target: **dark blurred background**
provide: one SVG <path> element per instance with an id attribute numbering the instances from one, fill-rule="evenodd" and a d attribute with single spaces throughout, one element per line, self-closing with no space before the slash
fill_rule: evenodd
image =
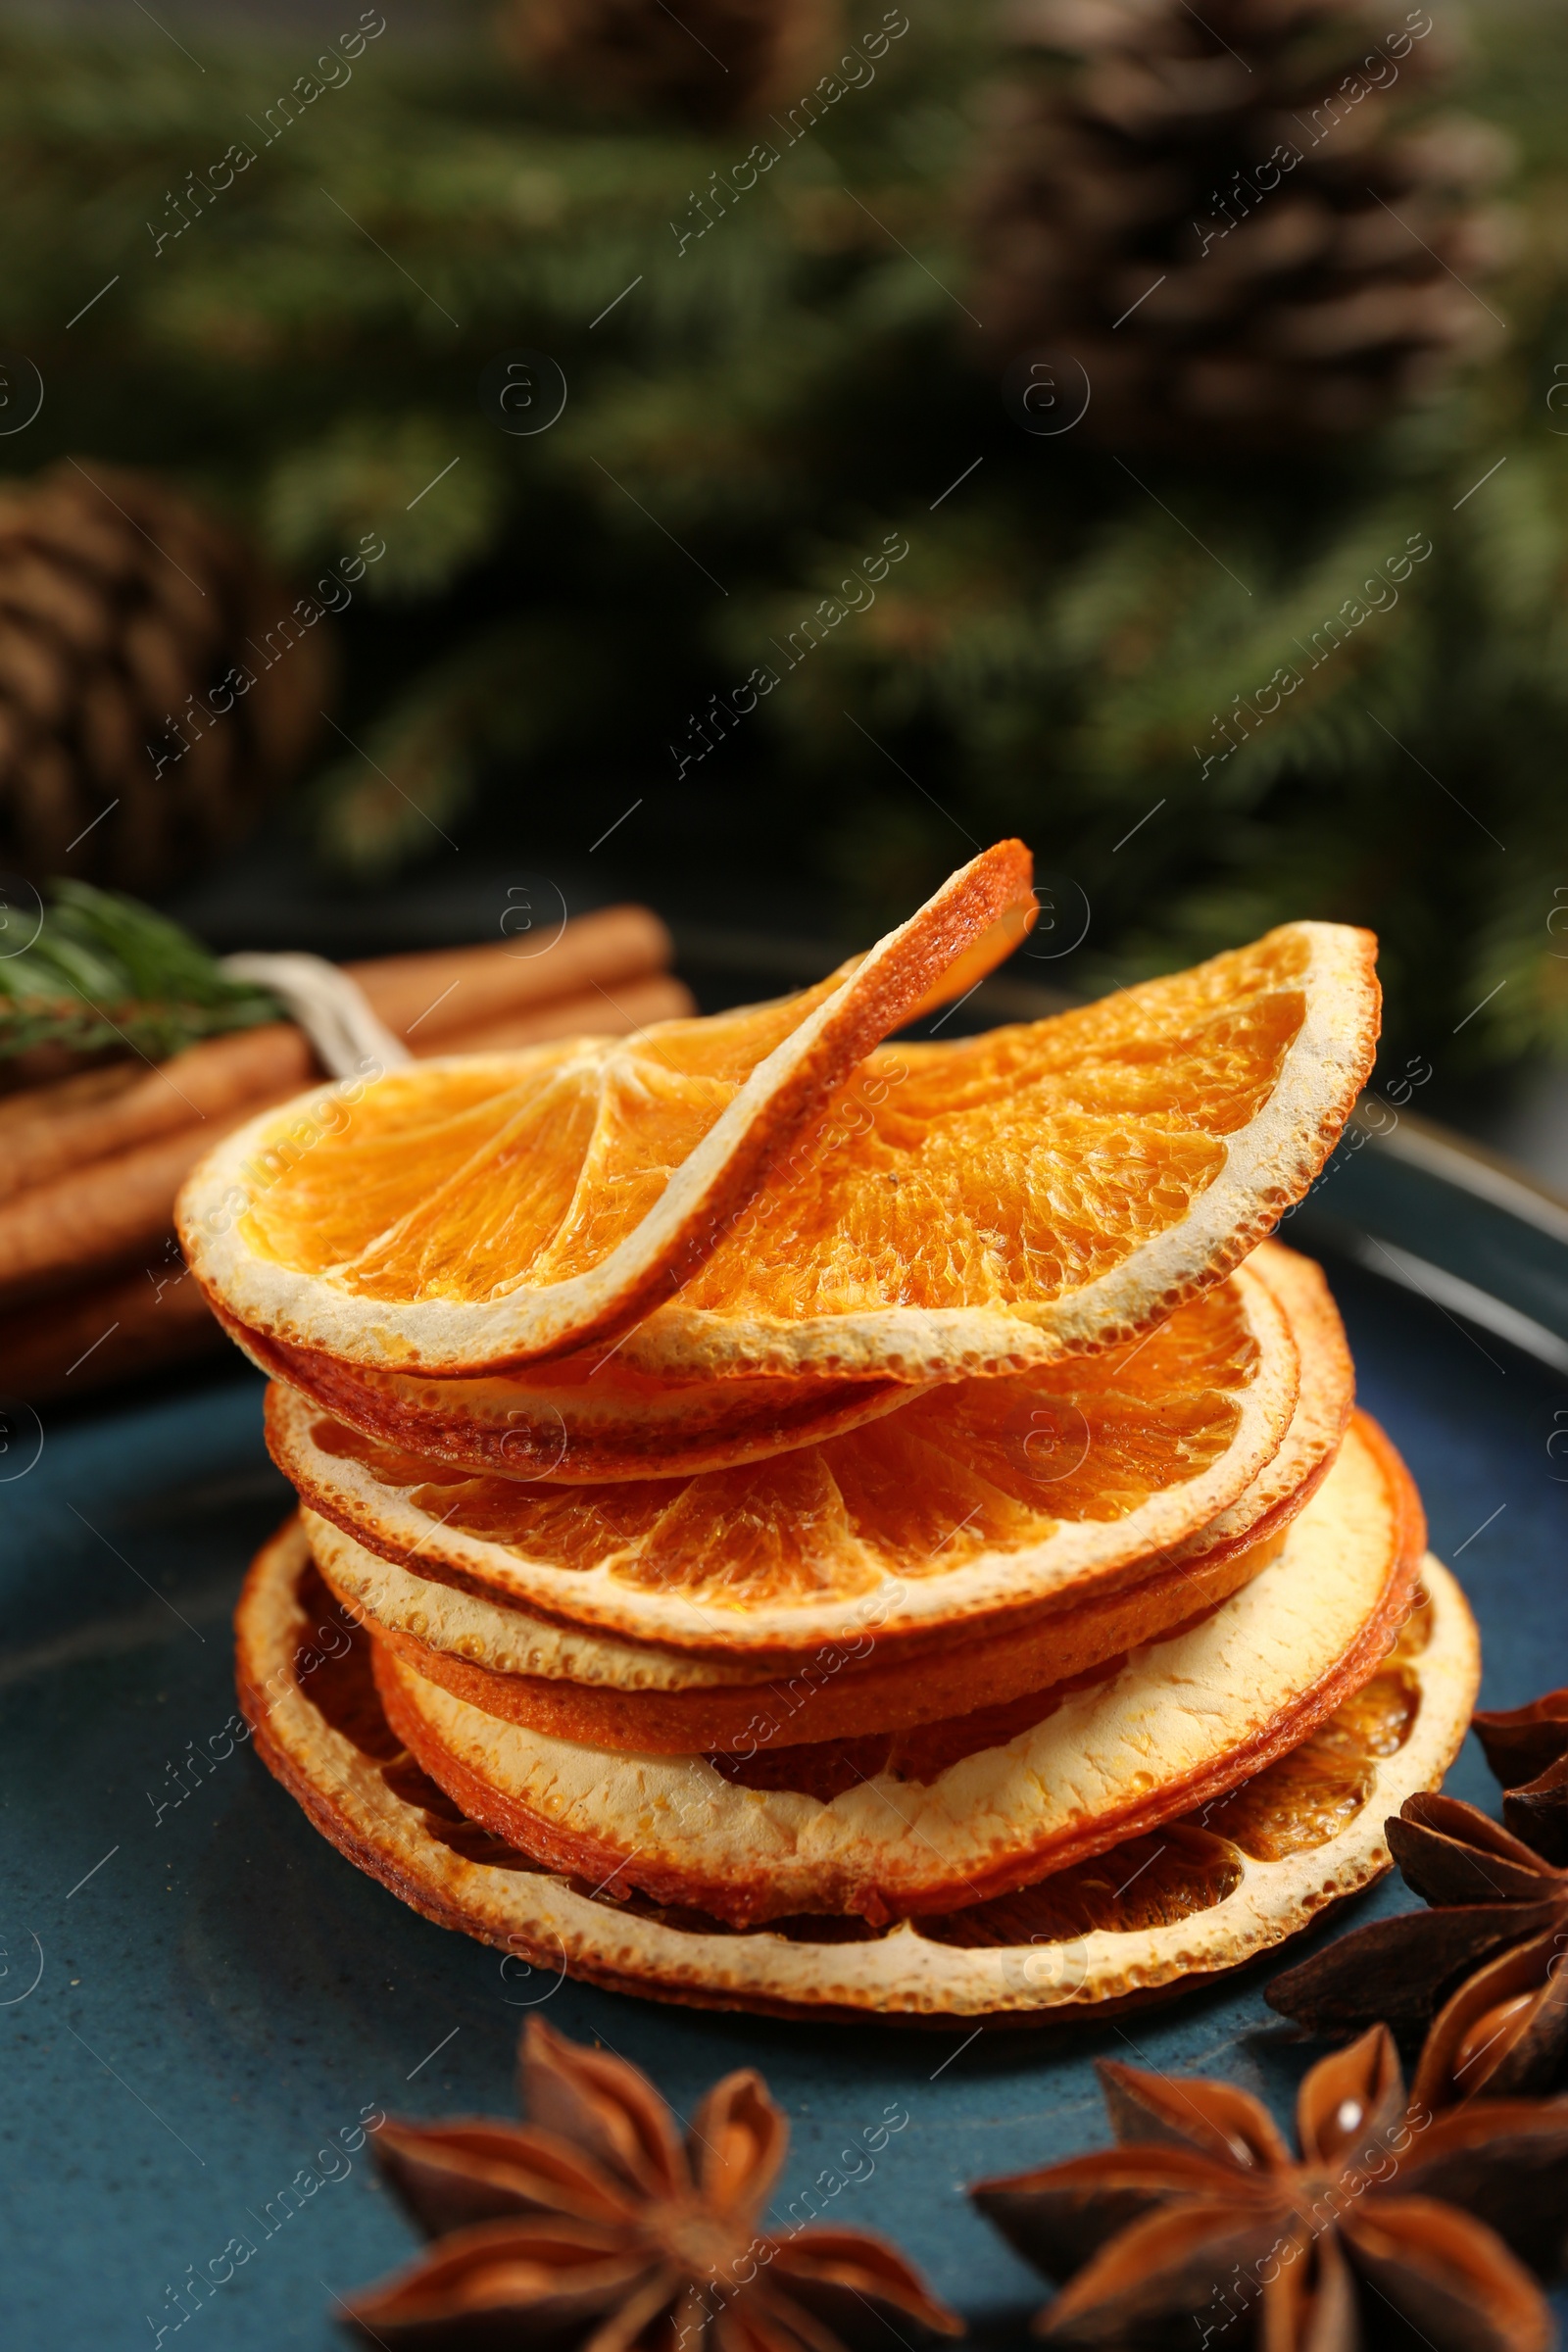
<path id="1" fill-rule="evenodd" d="M 1563 197 L 1568 22 L 1541 0 L 1492 0 L 1470 20 L 1391 0 L 1046 0 L 1003 10 L 959 0 L 514 0 L 449 7 L 330 0 L 203 8 L 111 0 L 1 13 L 0 868 L 43 888 L 62 874 L 148 898 L 213 945 L 363 955 L 498 936 L 507 909 L 646 900 L 672 923 L 682 971 L 708 1005 L 808 979 L 906 909 L 979 843 L 1019 831 L 1042 872 L 1042 924 L 985 1010 L 1023 1013 L 1185 961 L 1299 914 L 1369 922 L 1384 936 L 1387 1067 L 1431 1064 L 1422 1102 L 1563 1181 L 1568 1106 L 1555 1062 L 1568 1039 L 1568 216 Z"/>

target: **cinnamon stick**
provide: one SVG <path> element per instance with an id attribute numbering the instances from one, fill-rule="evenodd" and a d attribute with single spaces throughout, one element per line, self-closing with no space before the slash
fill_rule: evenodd
<path id="1" fill-rule="evenodd" d="M 99 1282 L 33 1308 L 0 1314 L 0 1393 L 39 1405 L 88 1394 L 148 1370 L 197 1358 L 227 1344 L 192 1277 L 181 1273 L 173 1235 L 164 1237 L 172 1261 L 160 1249 L 152 1279 L 142 1270 Z"/>
<path id="2" fill-rule="evenodd" d="M 388 957 L 346 965 L 384 1024 L 417 1053 L 431 1050 L 423 1041 L 467 1032 L 539 1005 L 666 969 L 673 951 L 669 933 L 658 916 L 644 906 L 622 906 L 576 917 L 555 937 L 547 925 L 502 943 Z"/>
<path id="3" fill-rule="evenodd" d="M 205 1152 L 241 1119 L 233 1114 L 181 1129 L 27 1191 L 0 1207 L 0 1303 L 23 1302 L 96 1268 L 114 1266 L 157 1240 L 171 1224 L 172 1204 L 181 1182 Z M 241 1105 L 241 1115 L 266 1104 Z"/>
<path id="4" fill-rule="evenodd" d="M 70 1079 L 5 1104 L 8 1116 L 0 1129 L 0 1202 L 24 1194 L 88 1162 L 103 1160 L 185 1130 L 194 1131 L 243 1105 L 285 1097 L 308 1086 L 316 1067 L 309 1043 L 292 1023 L 277 1022 L 196 1044 L 158 1066 L 117 1064 L 113 1070 L 83 1074 L 95 1078 L 114 1076 L 122 1083 L 107 1095 L 84 1092 L 72 1102 L 58 1099 L 80 1081 Z"/>
<path id="5" fill-rule="evenodd" d="M 0 1097 L 0 1150 L 4 1149 L 13 1133 L 39 1118 L 48 1103 L 60 1110 L 76 1109 L 107 1102 L 135 1083 L 145 1066 L 134 1062 L 119 1061 L 82 1069 Z"/>
<path id="6" fill-rule="evenodd" d="M 504 1052 L 577 1034 L 627 1034 L 649 1023 L 690 1015 L 696 1008 L 687 987 L 667 972 L 657 972 L 577 996 L 544 1004 L 530 1011 L 515 1011 L 424 1048 L 422 1030 L 410 1041 L 414 1049 L 431 1054 Z"/>
<path id="7" fill-rule="evenodd" d="M 637 980 L 665 969 L 672 947 L 665 926 L 648 909 L 628 905 L 568 921 L 556 943 L 529 956 L 523 941 L 364 961 L 349 966 L 381 1021 L 419 1054 L 462 1050 L 464 1034 L 484 1028 L 486 1051 L 572 1032 L 576 1028 L 617 1031 L 690 1007 L 684 991 L 662 1011 L 640 1010 L 623 1023 L 612 1015 L 612 999 Z M 306 1088 L 318 1070 L 308 1041 L 292 1023 L 280 1022 L 198 1043 L 157 1066 L 120 1064 L 55 1082 L 0 1103 L 0 1202 L 74 1169 L 248 1105 L 257 1108 Z M 563 1017 L 552 1026 L 548 1005 L 564 1000 Z"/>

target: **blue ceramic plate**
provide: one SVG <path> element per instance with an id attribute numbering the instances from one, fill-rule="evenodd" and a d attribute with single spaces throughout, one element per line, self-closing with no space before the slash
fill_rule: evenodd
<path id="1" fill-rule="evenodd" d="M 375 2278 L 411 2252 L 414 2240 L 354 2139 L 365 2110 L 509 2112 L 515 2038 L 539 1986 L 499 1954 L 422 1922 L 328 1848 L 244 1745 L 222 1757 L 233 1708 L 227 1620 L 248 1556 L 290 1503 L 261 1443 L 261 1383 L 237 1364 L 36 1433 L 16 1415 L 0 1485 L 5 1636 L 0 1749 L 5 1830 L 1 1963 L 6 2340 L 77 2352 L 172 2343 L 253 2352 L 334 2343 L 331 2297 Z M 1568 1679 L 1568 1214 L 1455 1150 L 1410 1158 L 1411 1123 L 1341 1159 L 1286 1238 L 1322 1248 L 1350 1331 L 1364 1399 L 1407 1456 L 1427 1502 L 1435 1546 L 1463 1579 L 1484 1632 L 1487 1705 L 1511 1706 Z M 1096 2055 L 1237 2079 L 1285 2111 L 1310 2053 L 1266 2007 L 1256 1971 L 1222 1987 L 1104 2026 L 957 2034 L 791 2025 L 683 2012 L 564 1983 L 545 2013 L 569 2034 L 596 2038 L 646 2068 L 684 2114 L 710 2079 L 744 2061 L 761 2066 L 794 2125 L 780 2207 L 820 2178 L 830 2218 L 893 2233 L 983 2333 L 1019 2336 L 1036 2283 L 965 2206 L 962 2182 L 1102 2142 Z M 1490 1807 L 1497 1794 L 1471 1741 L 1447 1785 Z M 873 2166 L 842 2153 L 890 2113 L 908 2116 Z M 1353 1907 L 1361 1919 L 1410 1902 L 1396 1880 Z M 180 2282 L 226 2273 L 202 2296 Z"/>

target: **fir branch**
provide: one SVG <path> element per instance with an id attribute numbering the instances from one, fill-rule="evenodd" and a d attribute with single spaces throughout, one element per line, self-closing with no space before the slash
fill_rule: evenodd
<path id="1" fill-rule="evenodd" d="M 268 992 L 224 976 L 212 955 L 184 930 L 135 900 L 70 880 L 57 881 L 38 937 L 26 950 L 0 961 L 0 1060 L 48 1045 L 77 1056 L 124 1050 L 161 1059 L 203 1038 L 280 1018 L 283 1009 Z"/>
<path id="2" fill-rule="evenodd" d="M 386 774 L 333 752 L 306 800 L 318 849 L 368 874 L 424 856 L 487 767 L 547 826 L 572 765 L 623 769 L 659 808 L 672 740 L 896 524 L 911 549 L 865 609 L 802 662 L 681 791 L 737 860 L 774 860 L 781 806 L 809 875 L 839 888 L 834 919 L 864 929 L 937 881 L 970 838 L 1016 830 L 1093 901 L 1091 938 L 1061 977 L 1085 987 L 1170 965 L 1301 913 L 1368 922 L 1382 933 L 1392 1050 L 1442 1042 L 1451 1065 L 1568 1048 L 1568 937 L 1554 929 L 1568 866 L 1561 776 L 1568 750 L 1568 407 L 1551 406 L 1567 284 L 1552 184 L 1540 184 L 1506 312 L 1515 340 L 1440 406 L 1336 457 L 1259 467 L 1113 460 L 1017 431 L 971 341 L 957 225 L 976 145 L 977 90 L 1000 61 L 985 10 L 927 0 L 876 73 L 741 191 L 735 170 L 752 137 L 595 120 L 472 51 L 366 49 L 352 79 L 271 139 L 253 125 L 309 61 L 291 32 L 224 64 L 221 105 L 165 43 L 0 33 L 0 172 L 12 213 L 0 282 L 11 340 L 45 353 L 59 343 L 62 285 L 117 291 L 81 318 L 38 425 L 4 458 L 28 469 L 70 447 L 191 471 L 241 508 L 279 556 L 330 563 L 368 530 L 388 541 L 348 611 L 354 736 Z M 1482 106 L 1524 125 L 1534 169 L 1558 159 L 1568 19 L 1496 10 L 1481 20 Z M 1439 543 L 1391 608 L 1304 671 L 1289 702 L 1204 773 L 1212 715 L 1256 693 L 1413 529 Z M 115 977 L 103 929 L 63 942 L 38 1018 L 101 1037 L 191 1003 L 213 1024 L 243 1017 L 151 975 Z M 539 438 L 504 444 L 471 396 L 481 367 L 515 343 L 551 351 L 571 386 L 561 424 Z M 232 137 L 251 137 L 256 159 L 212 200 L 187 187 L 188 226 L 153 259 L 148 228 Z M 0 967 L 0 1050 L 16 1053 L 23 1020 L 18 960 Z M 984 466 L 943 506 L 936 494 L 980 455 Z"/>

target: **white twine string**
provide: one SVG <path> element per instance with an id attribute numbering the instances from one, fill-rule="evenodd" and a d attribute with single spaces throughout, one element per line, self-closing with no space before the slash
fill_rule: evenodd
<path id="1" fill-rule="evenodd" d="M 358 1075 L 373 1062 L 384 1070 L 409 1063 L 413 1057 L 405 1044 L 380 1022 L 360 985 L 340 967 L 312 954 L 245 953 L 225 956 L 219 967 L 229 977 L 259 984 L 277 996 L 308 1038 L 327 1072 L 336 1079 Z"/>

